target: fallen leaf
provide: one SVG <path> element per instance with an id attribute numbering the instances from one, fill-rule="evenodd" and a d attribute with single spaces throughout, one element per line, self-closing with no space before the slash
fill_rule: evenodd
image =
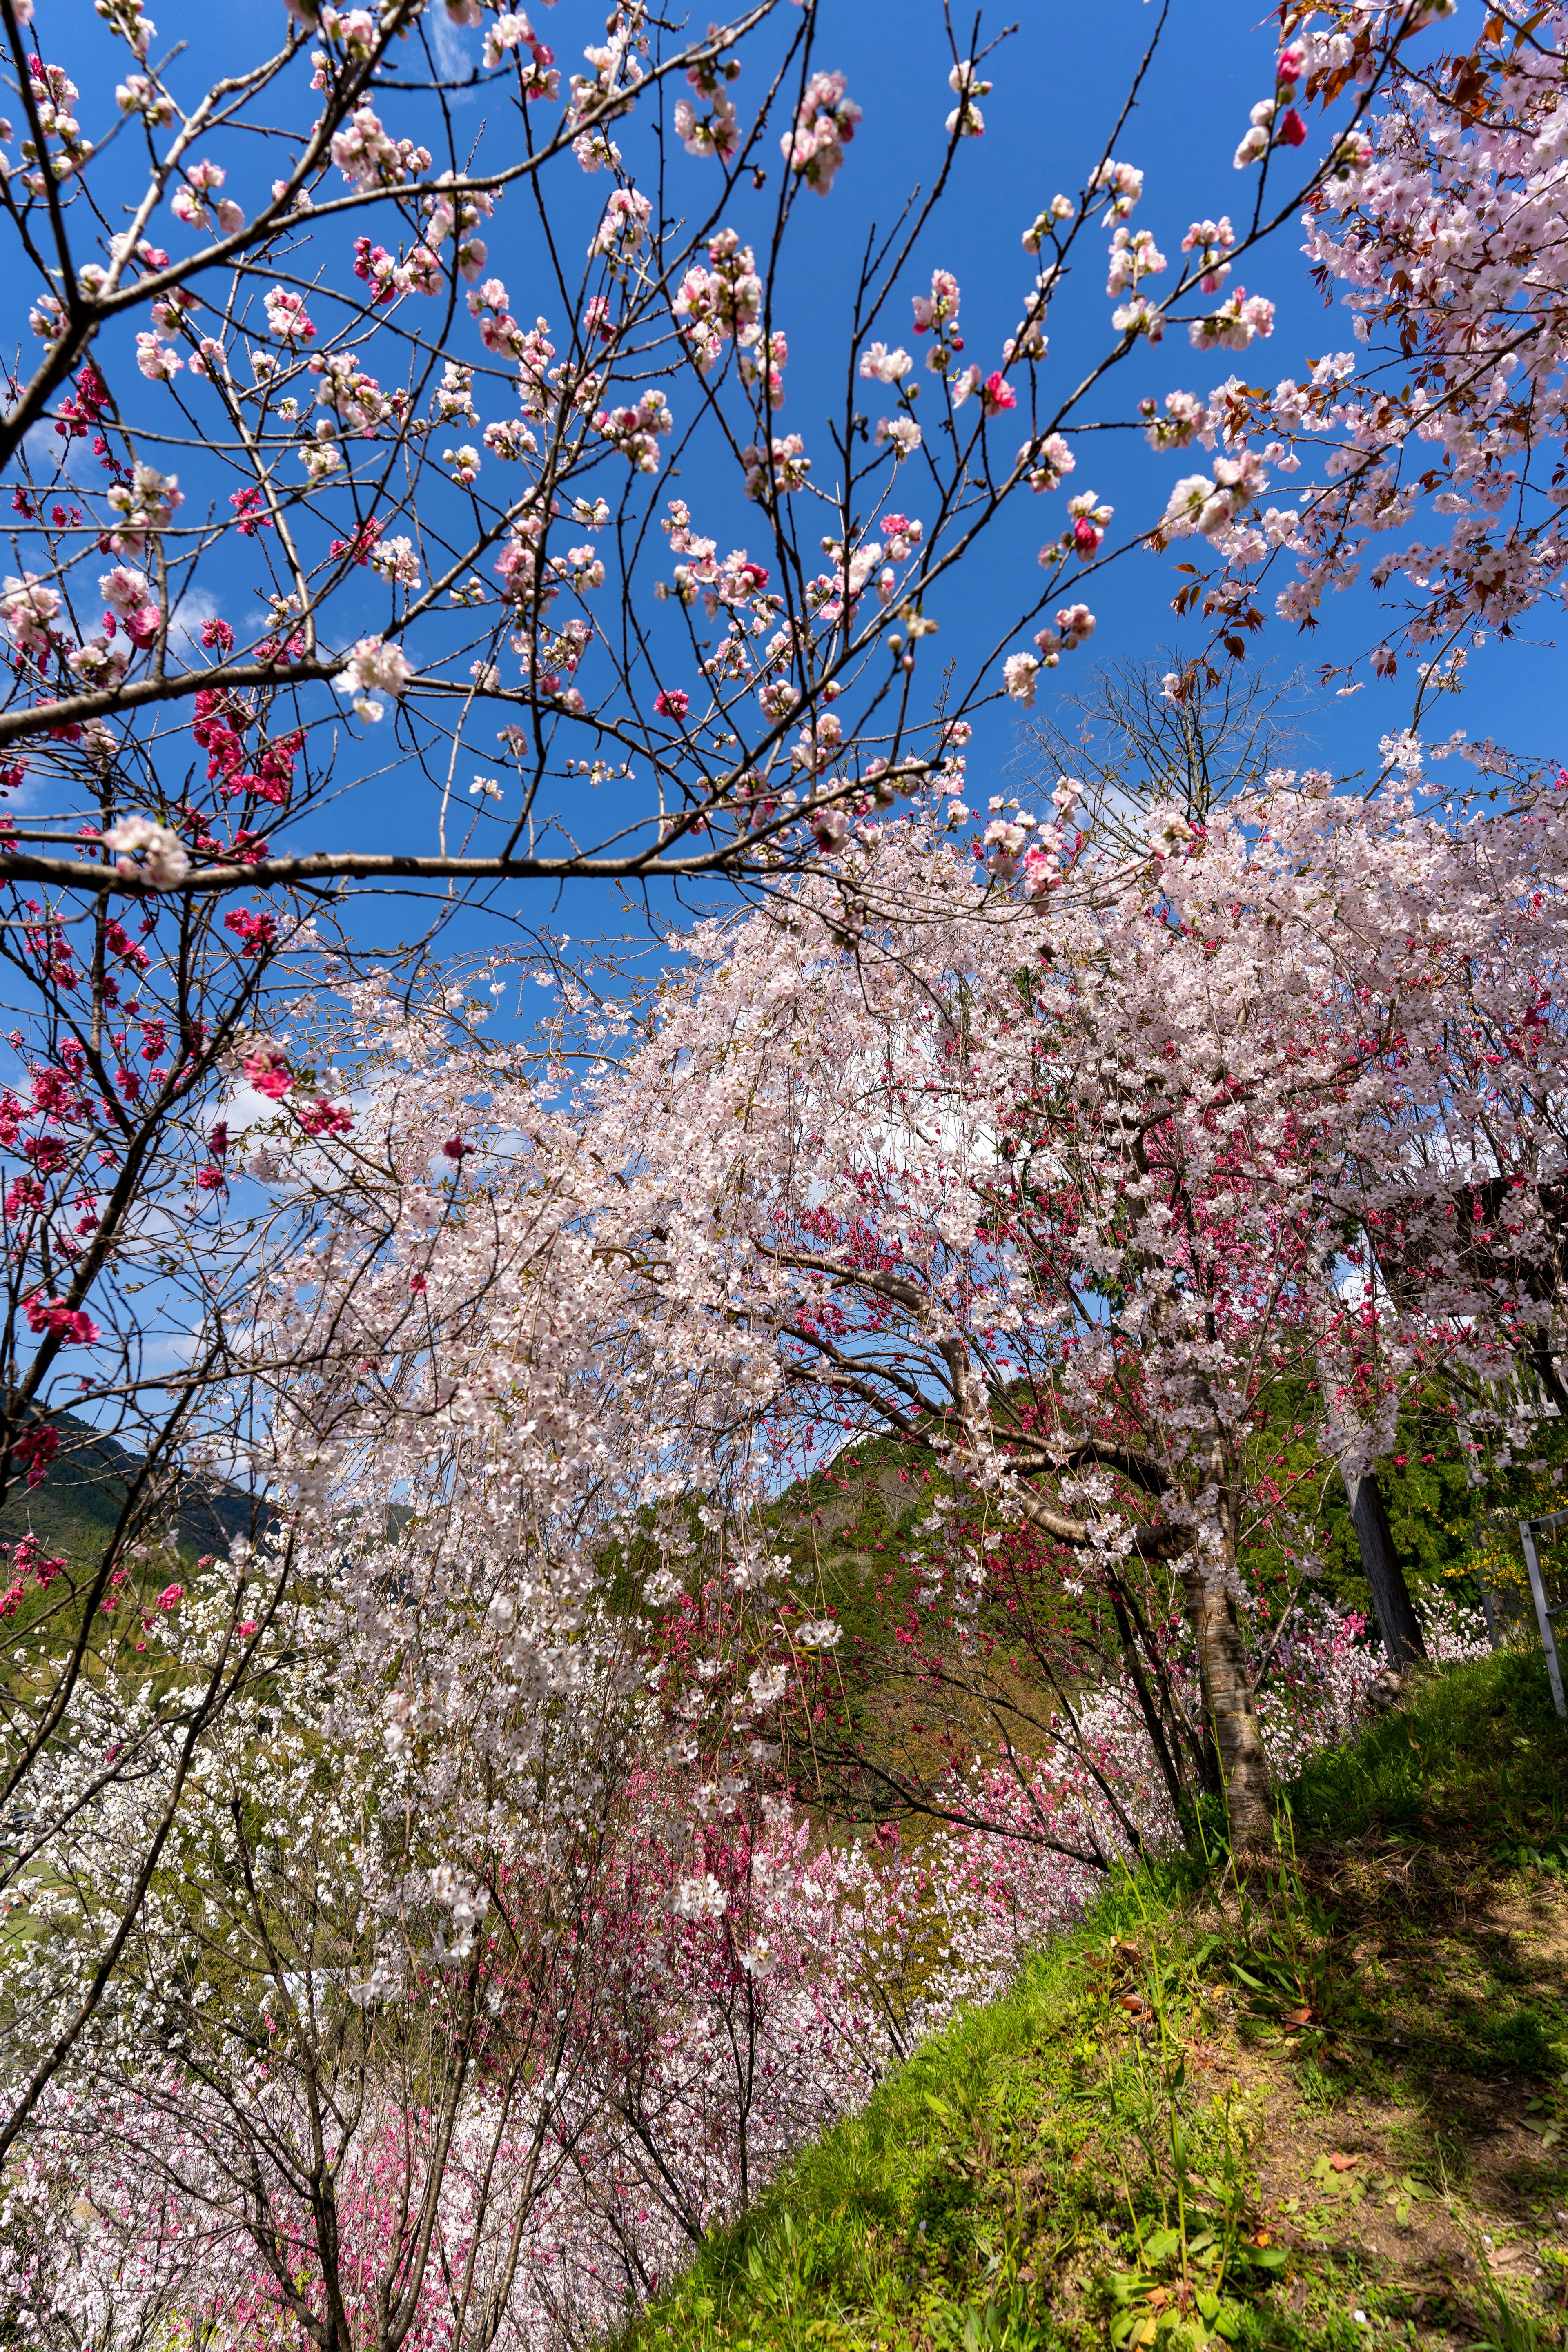
<path id="1" fill-rule="evenodd" d="M 1131 2014 L 1136 2016 L 1145 2012 L 1146 2004 L 1140 1997 L 1127 1993 L 1121 1998 L 1120 2006 Z"/>
<path id="2" fill-rule="evenodd" d="M 1272 2234 L 1268 2229 L 1260 2229 L 1251 2236 L 1249 2242 L 1259 2249 L 1268 2247 L 1272 2242 Z"/>
<path id="3" fill-rule="evenodd" d="M 1310 2005 L 1286 2012 L 1284 2021 L 1287 2027 L 1292 2029 L 1302 2027 L 1310 2021 L 1313 2013 Z"/>
<path id="4" fill-rule="evenodd" d="M 1334 2152 L 1330 2155 L 1330 2162 L 1334 2171 L 1342 2173 L 1352 2169 L 1358 2160 L 1357 2156 Z"/>

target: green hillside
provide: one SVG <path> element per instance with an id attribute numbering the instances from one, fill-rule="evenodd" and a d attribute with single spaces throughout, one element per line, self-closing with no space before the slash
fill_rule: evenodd
<path id="1" fill-rule="evenodd" d="M 1568 1729 L 1551 1712 L 1541 1654 L 1520 1650 L 1422 1678 L 1412 1698 L 1349 1748 L 1320 1759 L 1289 1794 L 1289 1866 L 1242 1893 L 1178 1860 L 1121 1878 L 1079 1931 L 1038 1956 L 1006 1999 L 963 2016 L 792 2170 L 628 2330 L 620 2352 L 925 2352 L 1104 2347 L 1176 2352 L 1229 2344 L 1265 2352 L 1342 2352 L 1370 2342 L 1512 2352 L 1559 2343 L 1568 2264 Z"/>

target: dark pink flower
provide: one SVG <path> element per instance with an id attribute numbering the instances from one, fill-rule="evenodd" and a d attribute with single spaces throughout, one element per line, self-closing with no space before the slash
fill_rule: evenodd
<path id="1" fill-rule="evenodd" d="M 292 1076 L 286 1058 L 277 1047 L 269 1045 L 260 1047 L 244 1062 L 243 1067 L 245 1078 L 258 1092 L 274 1100 L 281 1099 L 289 1090 L 292 1084 Z"/>

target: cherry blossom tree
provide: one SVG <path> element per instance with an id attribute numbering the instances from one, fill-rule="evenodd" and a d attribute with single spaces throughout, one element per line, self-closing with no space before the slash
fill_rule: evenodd
<path id="1" fill-rule="evenodd" d="M 1072 767 L 1083 783 L 1079 822 L 1098 839 L 1134 850 L 1156 805 L 1169 803 L 1191 826 L 1205 827 L 1214 807 L 1239 790 L 1257 791 L 1288 755 L 1300 689 L 1279 686 L 1263 670 L 1247 673 L 1231 663 L 1219 669 L 1206 658 L 1177 663 L 1173 657 L 1102 671 L 1033 730 L 1043 773 Z M 1375 1465 L 1346 1458 L 1342 1476 L 1387 1659 L 1396 1670 L 1426 1656 L 1424 1636 L 1390 1527 Z"/>
<path id="2" fill-rule="evenodd" d="M 310 1403 L 300 1323 L 324 1302 L 316 1397 L 336 1379 L 397 1423 L 366 1352 L 377 1300 L 349 1245 L 375 1271 L 375 1206 L 390 1198 L 435 1225 L 463 1221 L 460 1092 L 485 1061 L 470 1050 L 457 1095 L 430 1081 L 463 1022 L 482 1018 L 444 972 L 420 1003 L 342 983 L 335 1032 L 347 1054 L 357 1040 L 362 1113 L 322 1117 L 277 1026 L 242 1064 L 262 1112 L 232 1144 L 275 1202 L 264 1244 L 247 1253 L 247 1347 L 225 1365 L 230 1388 L 275 1366 L 255 1470 L 279 1472 L 282 1447 L 301 1432 L 273 1489 L 287 1511 L 255 1548 L 266 1606 L 237 1628 L 219 1580 L 173 1589 L 188 1654 L 241 1647 L 247 1670 L 208 1716 L 166 1819 L 157 1774 L 122 1769 L 92 1790 L 93 1808 L 41 1803 L 43 1851 L 71 1899 L 33 1900 L 32 2031 L 54 2045 L 56 2083 L 33 2084 L 27 2154 L 43 2302 L 154 2332 L 170 2308 L 245 2309 L 326 2346 L 401 2343 L 437 2309 L 461 2342 L 489 2344 L 512 2296 L 524 2224 L 563 2157 L 545 2137 L 574 2077 L 564 2049 L 579 2001 L 601 1843 L 626 1774 L 627 1682 L 610 1640 L 585 1640 L 592 1594 L 569 1549 L 540 1561 L 526 1494 L 511 1490 L 510 1540 L 498 1543 L 484 1482 L 457 1480 L 450 1446 L 416 1450 L 387 1535 L 395 1459 L 330 1466 L 333 1428 Z M 288 1248 L 291 1277 L 274 1308 L 257 1313 L 258 1278 Z M 68 2087 L 80 2068 L 107 2092 L 87 2119 Z M 421 1277 L 403 1271 L 401 1320 L 424 1322 Z M 68 1780 L 69 1763 L 46 1749 L 34 1780 Z M 102 1969 L 103 1922 L 117 1923 L 113 1971 Z M 318 1046 L 334 1034 L 325 1001 L 311 1027 Z M 436 1524 L 420 1512 L 440 1488 L 447 1507 Z"/>
<path id="3" fill-rule="evenodd" d="M 1489 1291 L 1450 1242 L 1456 1169 L 1487 1154 L 1490 1097 L 1442 1058 L 1458 986 L 1546 1054 L 1521 1149 L 1555 1163 L 1553 1123 L 1533 1109 L 1556 1086 L 1539 1008 L 1561 954 L 1555 892 L 1508 939 L 1499 920 L 1554 813 L 1454 832 L 1403 802 L 1374 813 L 1333 796 L 1327 776 L 1275 776 L 1267 797 L 1215 813 L 1201 834 L 1173 809 L 1154 810 L 1141 858 L 1093 858 L 1074 828 L 1075 788 L 1060 784 L 1049 822 L 1004 809 L 961 849 L 966 808 L 866 828 L 816 901 L 699 939 L 692 953 L 710 974 L 667 1008 L 658 1040 L 605 1095 L 620 1150 L 595 1147 L 658 1204 L 623 1250 L 661 1316 L 681 1297 L 731 1385 L 731 1425 L 767 1431 L 785 1458 L 859 1432 L 889 1432 L 963 1479 L 983 1505 L 982 1543 L 967 1552 L 932 1525 L 927 1580 L 962 1645 L 992 1545 L 1020 1520 L 1111 1579 L 1122 1561 L 1171 1562 L 1178 1577 L 1238 1844 L 1268 1837 L 1268 1785 L 1238 1612 L 1247 1548 L 1288 1524 L 1291 1490 L 1270 1408 L 1305 1388 L 1330 1459 L 1375 1459 L 1400 1392 L 1442 1353 L 1494 1373 L 1518 1301 Z M 1423 1235 L 1420 1297 L 1357 1301 L 1341 1274 L 1387 1217 Z M 759 1338 L 773 1341 L 772 1394 L 751 1408 Z M 849 881 L 857 921 L 826 895 Z"/>

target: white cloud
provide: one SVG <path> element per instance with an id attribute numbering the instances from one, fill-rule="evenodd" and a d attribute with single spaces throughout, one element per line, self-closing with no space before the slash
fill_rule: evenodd
<path id="1" fill-rule="evenodd" d="M 171 646 L 185 655 L 194 655 L 199 646 L 201 628 L 209 621 L 218 616 L 221 607 L 218 600 L 206 589 L 195 587 L 186 590 L 178 596 L 171 617 L 170 636 Z"/>
<path id="2" fill-rule="evenodd" d="M 87 439 L 58 436 L 54 425 L 41 422 L 29 429 L 23 441 L 28 471 L 35 487 L 52 488 L 64 481 L 81 488 L 101 485 L 101 470 Z"/>
<path id="3" fill-rule="evenodd" d="M 466 80 L 475 68 L 477 60 L 468 45 L 464 29 L 456 26 L 441 8 L 437 8 L 426 16 L 425 23 L 433 32 L 437 66 L 442 77 L 453 80 Z M 472 93 L 452 93 L 455 103 L 468 103 Z"/>

